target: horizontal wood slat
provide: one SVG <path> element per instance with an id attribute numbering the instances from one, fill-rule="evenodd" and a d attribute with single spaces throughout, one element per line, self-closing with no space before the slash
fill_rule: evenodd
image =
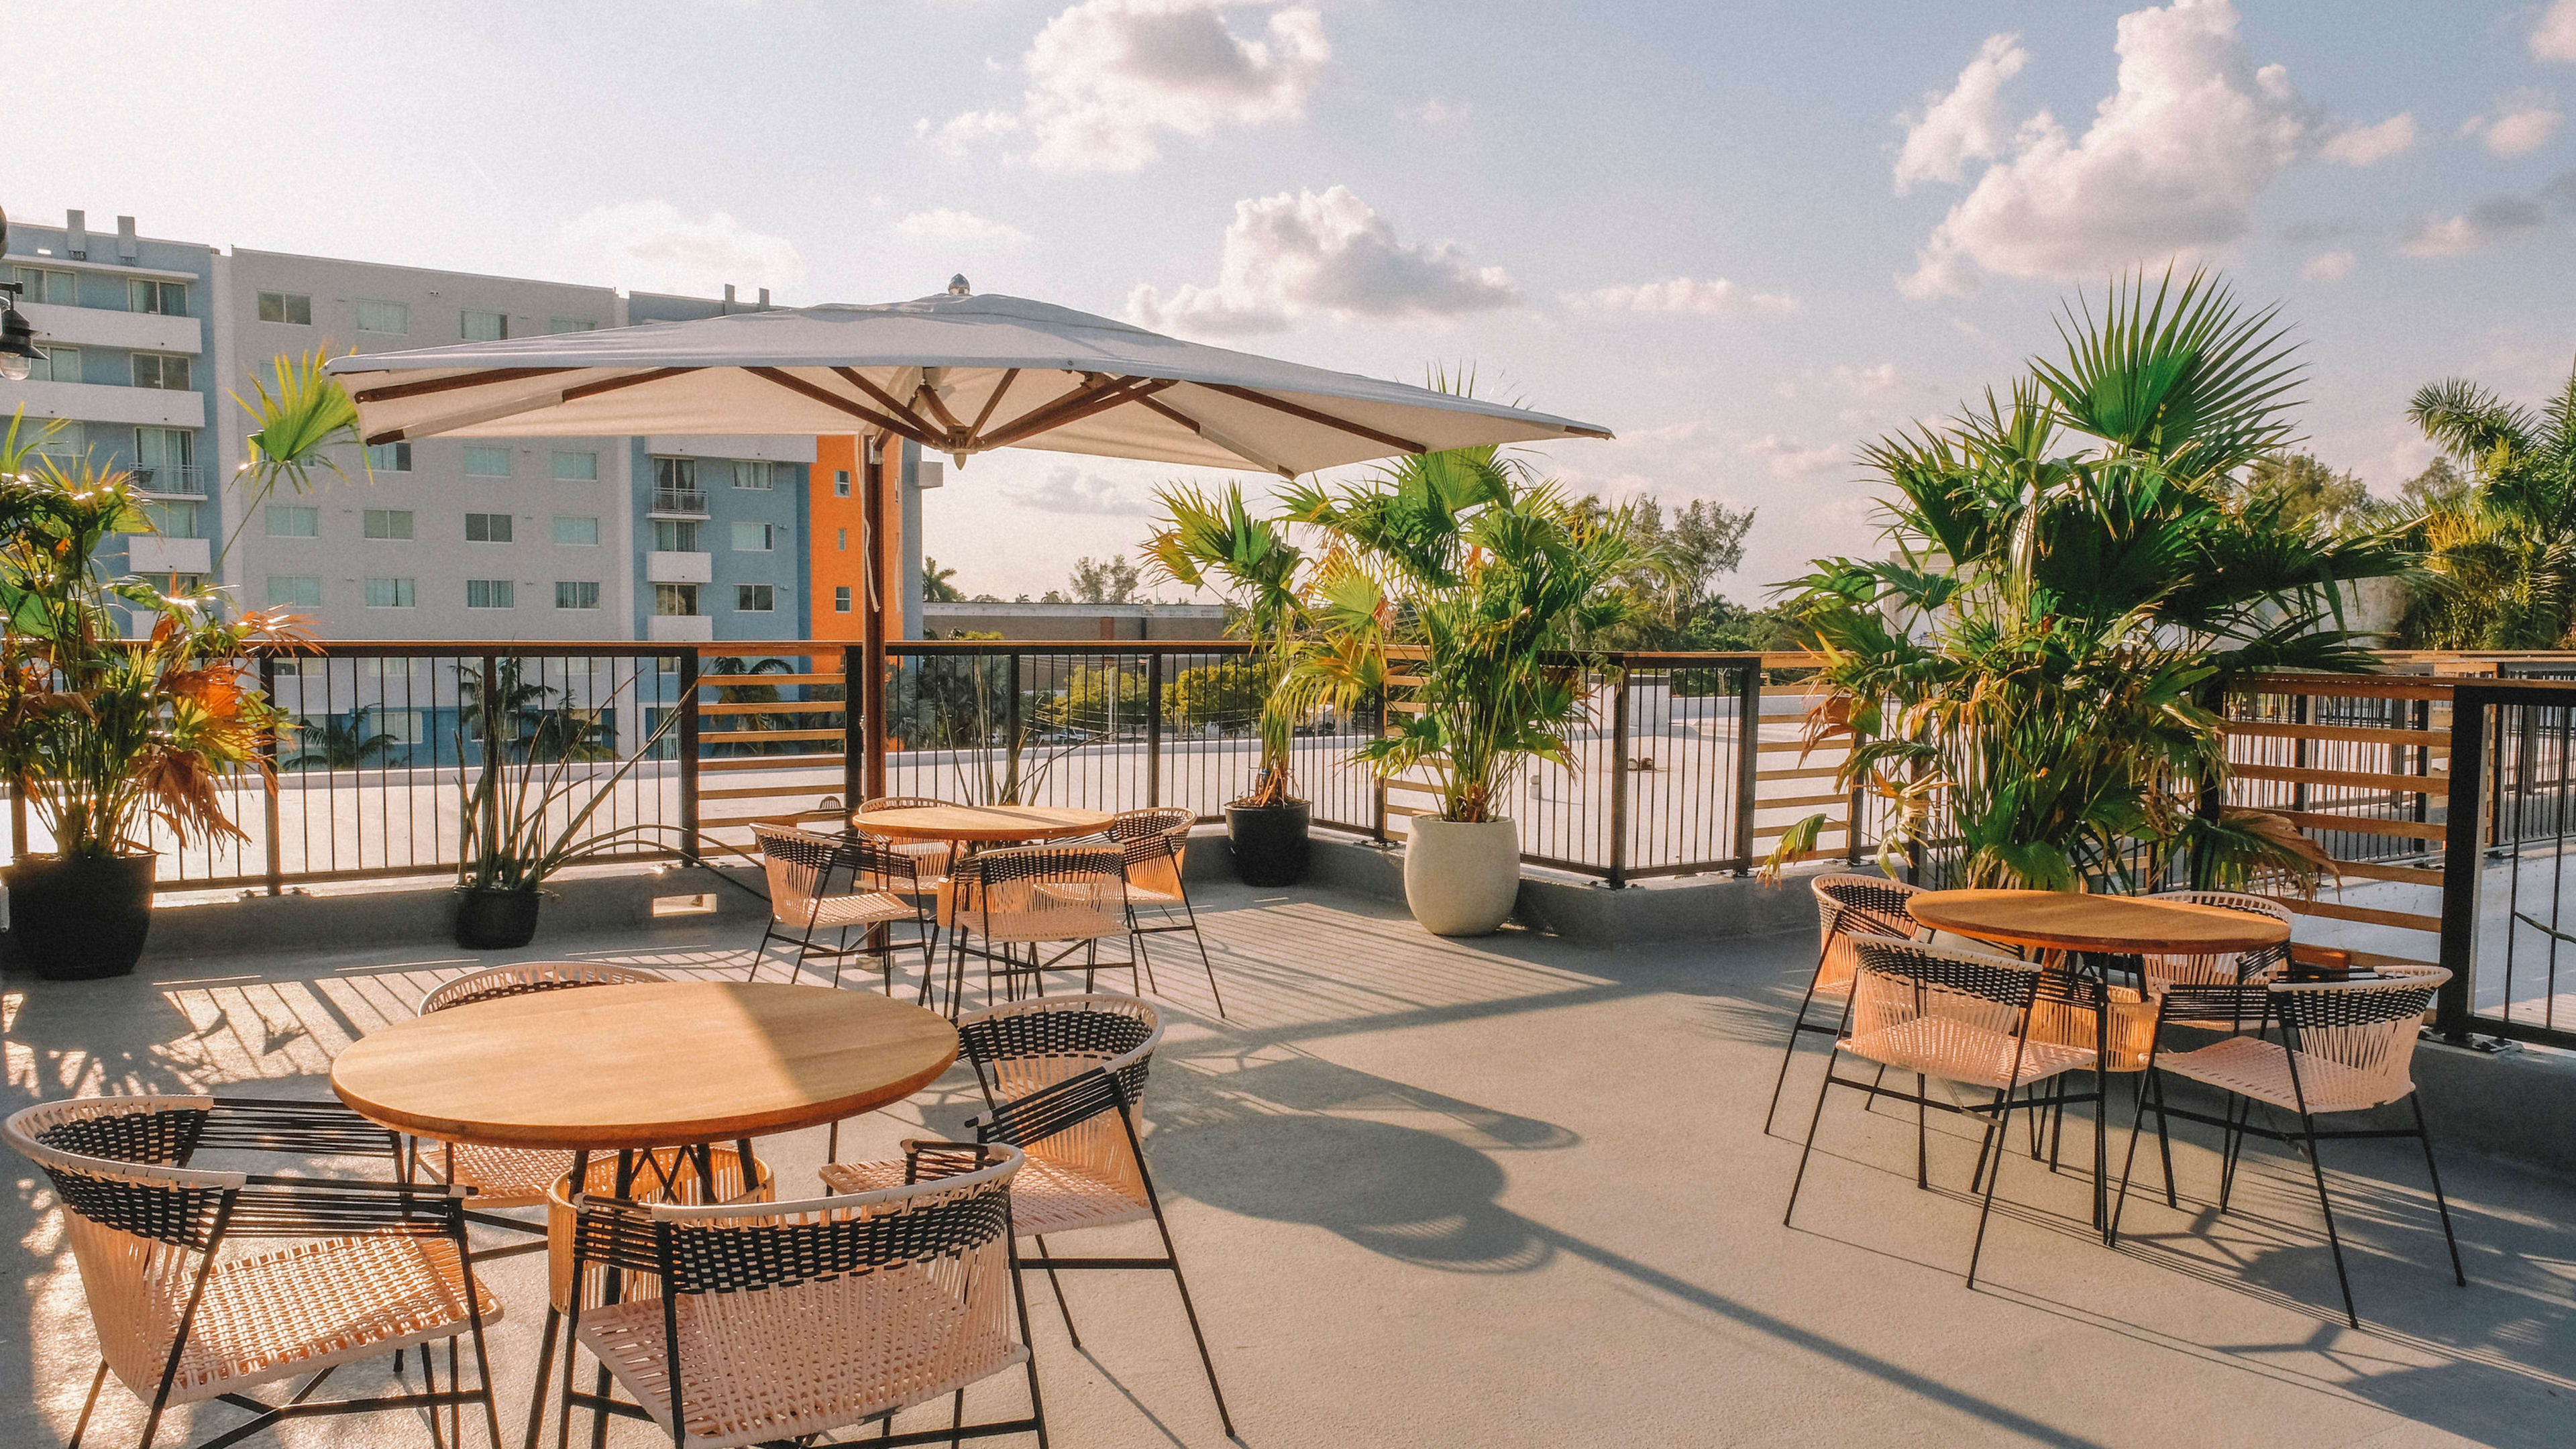
<path id="1" fill-rule="evenodd" d="M 838 795 L 837 787 L 826 783 L 816 782 L 797 785 L 778 785 L 751 787 L 701 788 L 699 798 L 703 801 L 738 799 L 759 799 L 789 797 L 819 797 L 823 795 Z"/>
<path id="2" fill-rule="evenodd" d="M 1753 833 L 1753 838 L 1759 840 L 1778 837 L 1786 834 L 1790 826 L 1757 828 Z M 1828 820 L 1822 828 L 1820 833 L 1827 834 L 1841 833 L 1848 834 L 1850 826 L 1847 821 Z"/>
<path id="3" fill-rule="evenodd" d="M 702 741 L 709 744 L 722 743 L 746 743 L 805 740 L 842 740 L 846 731 L 837 729 L 748 730 L 704 731 L 701 735 Z"/>
<path id="4" fill-rule="evenodd" d="M 2360 923 L 2389 926 L 2438 934 L 2441 928 L 2441 917 L 2371 908 L 2350 906 L 2328 901 L 2310 901 L 2289 897 L 2277 900 L 2296 914 Z"/>
<path id="5" fill-rule="evenodd" d="M 1767 798 L 1757 797 L 1757 808 L 1765 810 L 1827 805 L 1848 805 L 1850 797 L 1846 792 L 1829 794 L 1778 798 Z"/>
<path id="6" fill-rule="evenodd" d="M 770 769 L 814 768 L 838 768 L 846 756 L 838 751 L 827 754 L 808 754 L 744 757 L 708 758 L 700 762 L 701 772 L 740 771 Z"/>
<path id="7" fill-rule="evenodd" d="M 2317 812 L 2256 807 L 2306 828 L 2435 841 L 2447 840 L 2447 832 L 2442 825 L 2411 822 L 2389 821 Z"/>
<path id="8" fill-rule="evenodd" d="M 1778 780 L 1832 778 L 1840 773 L 1840 766 L 1828 765 L 1781 770 L 1766 770 L 1758 772 L 1756 778 L 1761 781 Z"/>
<path id="9" fill-rule="evenodd" d="M 728 703 L 699 702 L 694 707 L 700 715 L 802 714 L 841 714 L 846 707 L 839 701 L 747 701 Z"/>
<path id="10" fill-rule="evenodd" d="M 698 688 L 713 689 L 758 684 L 783 686 L 805 684 L 837 685 L 845 683 L 845 675 L 838 673 L 793 673 L 719 674 L 701 673 Z"/>
<path id="11" fill-rule="evenodd" d="M 2239 779 L 2286 783 L 2300 783 L 2345 788 L 2447 795 L 2447 777 L 2442 775 L 2421 776 L 2262 765 L 2239 764 L 2232 767 L 2232 774 Z"/>
<path id="12" fill-rule="evenodd" d="M 2315 696 L 2448 701 L 2452 696 L 2452 684 L 2378 677 L 2263 675 L 2240 682 L 2233 692 L 2242 695 L 2282 694 Z"/>
<path id="13" fill-rule="evenodd" d="M 2336 861 L 2336 872 L 2348 877 L 2419 884 L 2439 887 L 2444 884 L 2445 876 L 2442 869 L 2393 865 L 2370 862 L 2356 862 Z"/>
<path id="14" fill-rule="evenodd" d="M 2247 738 L 2268 738 L 2427 747 L 2437 751 L 2447 751 L 2451 737 L 2444 731 L 2348 726 L 2326 726 L 2250 721 L 2227 721 L 2222 731 L 2231 736 Z"/>

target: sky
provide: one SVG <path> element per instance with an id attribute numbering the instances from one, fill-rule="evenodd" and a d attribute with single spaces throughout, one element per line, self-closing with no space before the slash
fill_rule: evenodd
<path id="1" fill-rule="evenodd" d="M 135 214 L 146 236 L 671 292 L 766 287 L 784 304 L 891 301 L 938 292 L 949 276 L 1247 350 L 1404 381 L 1467 369 L 1481 392 L 1612 428 L 1616 441 L 1554 444 L 1533 461 L 1578 490 L 1757 509 L 1733 596 L 1757 599 L 1816 555 L 1877 548 L 1863 443 L 1950 412 L 2058 347 L 2057 317 L 2132 268 L 2216 267 L 2249 305 L 2276 305 L 2304 349 L 2303 446 L 2388 494 L 2432 457 L 2403 414 L 2417 386 L 2464 375 L 2531 403 L 2566 380 L 2576 344 L 2576 0 L 2136 0 L 1524 3 L 1520 0 L 744 0 L 740 3 L 81 5 L 0 0 L 14 83 L 0 204 L 25 221 Z M 1060 587 L 1075 556 L 1133 552 L 1151 527 L 1153 487 L 1187 471 L 1015 449 L 975 458 L 926 501 L 926 547 L 968 589 L 1010 597 Z"/>

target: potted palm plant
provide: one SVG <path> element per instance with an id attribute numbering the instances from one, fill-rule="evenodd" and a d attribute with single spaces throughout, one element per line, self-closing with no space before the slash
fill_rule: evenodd
<path id="1" fill-rule="evenodd" d="M 1189 587 L 1209 587 L 1225 595 L 1241 609 L 1237 627 L 1256 646 L 1250 664 L 1251 683 L 1260 691 L 1259 750 L 1251 787 L 1225 806 L 1229 843 L 1239 878 L 1254 886 L 1289 886 L 1303 880 L 1309 862 L 1311 821 L 1308 802 L 1293 795 L 1291 744 L 1299 715 L 1295 694 L 1274 689 L 1285 662 L 1306 639 L 1309 622 L 1298 588 L 1304 558 L 1279 521 L 1251 516 L 1239 485 L 1228 485 L 1222 496 L 1212 496 L 1193 486 L 1174 484 L 1156 492 L 1166 517 L 1146 545 L 1151 567 L 1163 577 Z"/>
<path id="2" fill-rule="evenodd" d="M 1308 593 L 1314 635 L 1295 652 L 1278 691 L 1292 712 L 1328 701 L 1347 707 L 1405 677 L 1414 696 L 1393 730 L 1357 751 L 1384 778 L 1417 767 L 1429 769 L 1439 809 L 1414 818 L 1405 861 L 1406 896 L 1417 921 L 1438 935 L 1490 933 L 1507 919 L 1518 895 L 1519 847 L 1508 807 L 1513 779 L 1532 759 L 1564 764 L 1596 670 L 1565 652 L 1577 639 L 1618 624 L 1633 605 L 1616 582 L 1662 562 L 1626 511 L 1578 509 L 1557 485 L 1491 446 L 1414 455 L 1358 486 L 1294 488 L 1287 499 L 1291 517 L 1321 530 L 1328 543 Z"/>
<path id="3" fill-rule="evenodd" d="M 0 768 L 15 782 L 53 846 L 7 868 L 14 954 L 21 963 L 51 979 L 84 979 L 124 974 L 135 966 L 148 936 L 156 857 L 149 831 L 166 826 L 182 848 L 202 840 L 247 838 L 225 811 L 226 774 L 245 771 L 274 789 L 267 744 L 283 719 L 244 676 L 259 657 L 303 647 L 303 637 L 281 610 L 219 620 L 211 594 L 166 594 L 139 581 L 106 582 L 96 556 L 114 534 L 146 527 L 127 476 L 81 463 L 27 466 L 34 443 L 13 420 L 0 453 Z M 129 639 L 118 608 L 146 627 Z"/>

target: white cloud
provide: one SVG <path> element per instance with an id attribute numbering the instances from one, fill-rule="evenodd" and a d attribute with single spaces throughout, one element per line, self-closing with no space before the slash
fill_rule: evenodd
<path id="1" fill-rule="evenodd" d="M 2529 36 L 2529 48 L 2536 59 L 2576 62 L 2576 0 L 2554 0 Z"/>
<path id="2" fill-rule="evenodd" d="M 895 232 L 908 240 L 946 244 L 986 250 L 1013 248 L 1025 245 L 1030 239 L 1027 234 L 1007 224 L 980 217 L 966 211 L 947 208 L 936 209 L 908 214 L 894 225 Z"/>
<path id="3" fill-rule="evenodd" d="M 1447 130 L 1463 126 L 1473 115 L 1472 105 L 1464 102 L 1454 103 L 1435 97 L 1418 106 L 1400 110 L 1398 115 L 1435 130 Z"/>
<path id="4" fill-rule="evenodd" d="M 2005 131 L 2000 98 L 2002 84 L 2022 69 L 2029 58 L 2013 34 L 1989 36 L 1948 93 L 1928 96 L 1921 116 L 1899 117 L 1909 128 L 1894 169 L 1895 190 L 1902 195 L 1919 181 L 1934 179 L 1954 183 L 1963 180 L 1965 163 L 1971 159 L 1990 160 L 2000 155 Z"/>
<path id="5" fill-rule="evenodd" d="M 1833 381 L 1852 392 L 1864 396 L 1877 396 L 1891 391 L 1899 385 L 1900 379 L 1895 366 L 1891 361 L 1867 368 L 1857 368 L 1847 364 L 1837 365 L 1832 372 Z"/>
<path id="6" fill-rule="evenodd" d="M 1101 474 L 1085 472 L 1070 464 L 1056 467 L 1039 486 L 1007 492 L 1010 501 L 1034 511 L 1053 514 L 1128 517 L 1145 516 L 1150 510 L 1147 504 L 1128 495 L 1118 484 Z"/>
<path id="7" fill-rule="evenodd" d="M 808 270 L 796 246 L 785 238 L 751 231 L 726 212 L 713 212 L 702 220 L 691 220 L 668 202 L 656 200 L 623 203 L 591 209 L 561 226 L 551 248 L 567 274 L 599 279 L 628 289 L 702 295 L 718 293 L 725 284 L 786 290 L 803 284 Z"/>
<path id="8" fill-rule="evenodd" d="M 2428 257 L 2454 256 L 2481 251 L 2510 236 L 2542 225 L 2546 215 L 2536 203 L 2509 195 L 2480 202 L 2459 216 L 2423 218 L 2400 242 L 2399 249 L 2409 256 Z"/>
<path id="9" fill-rule="evenodd" d="M 2320 151 L 2328 159 L 2353 167 L 2366 167 L 2410 149 L 2418 139 L 2417 127 L 2411 113 L 2402 113 L 2370 126 L 2354 125 L 2327 139 Z"/>
<path id="10" fill-rule="evenodd" d="M 1226 19 L 1233 0 L 1084 0 L 1056 14 L 1041 30 L 1020 63 L 1028 81 L 1019 109 L 966 112 L 935 128 L 924 122 L 921 133 L 947 149 L 959 150 L 1003 134 L 1025 131 L 1034 144 L 1026 159 L 1040 168 L 1071 171 L 1135 171 L 1159 157 L 1158 140 L 1165 131 L 1202 139 L 1224 125 L 1248 125 L 1298 117 L 1331 54 L 1318 11 L 1302 4 L 1270 9 L 1257 30 L 1240 34 Z"/>
<path id="11" fill-rule="evenodd" d="M 1740 452 L 1765 461 L 1773 475 L 1785 478 L 1817 474 L 1842 466 L 1850 460 L 1850 451 L 1844 444 L 1830 444 L 1809 448 L 1773 433 L 1742 443 Z"/>
<path id="12" fill-rule="evenodd" d="M 2336 250 L 2320 254 L 2313 258 L 2302 267 L 2299 274 L 2303 279 L 2314 281 L 2341 281 L 2355 270 L 2357 263 L 2355 255 L 2347 250 Z"/>
<path id="13" fill-rule="evenodd" d="M 2124 14 L 2117 24 L 2117 85 L 2079 138 L 2043 110 L 2022 123 L 2007 158 L 1995 160 L 1929 237 L 1902 289 L 1916 297 L 1965 294 L 1981 272 L 2018 277 L 2068 278 L 2205 251 L 2236 241 L 2250 230 L 2252 203 L 2311 146 L 2314 113 L 2293 92 L 2280 66 L 2254 67 L 2237 36 L 2237 15 L 2229 0 L 2176 0 L 2168 7 Z"/>
<path id="14" fill-rule="evenodd" d="M 1216 283 L 1181 285 L 1167 297 L 1150 284 L 1131 291 L 1127 315 L 1142 326 L 1210 335 L 1234 335 L 1283 330 L 1304 316 L 1404 318 L 1440 318 L 1518 305 L 1523 298 L 1500 267 L 1476 267 L 1453 242 L 1401 242 L 1389 224 L 1345 187 L 1336 186 L 1319 195 L 1310 191 L 1240 201 L 1224 237 Z"/>
<path id="15" fill-rule="evenodd" d="M 2547 101 L 2528 95 L 2507 100 L 2494 118 L 2482 115 L 2470 118 L 2462 127 L 2462 135 L 2478 137 L 2492 153 L 2507 156 L 2523 155 L 2545 144 L 2563 123 L 2564 115 Z"/>
<path id="16" fill-rule="evenodd" d="M 1643 312 L 1682 312 L 1713 315 L 1750 311 L 1781 314 L 1798 310 L 1797 299 L 1782 294 L 1750 293 L 1731 280 L 1721 278 L 1703 281 L 1685 277 L 1636 285 L 1601 288 L 1586 294 L 1567 294 L 1565 301 L 1579 310 Z"/>

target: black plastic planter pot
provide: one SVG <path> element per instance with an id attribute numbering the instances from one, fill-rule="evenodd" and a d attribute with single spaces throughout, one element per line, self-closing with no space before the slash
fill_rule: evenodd
<path id="1" fill-rule="evenodd" d="M 454 932 L 455 941 L 461 948 L 477 950 L 503 950 L 523 947 L 532 940 L 538 920 L 541 895 L 537 890 L 494 890 L 462 889 L 457 892 L 457 910 Z"/>
<path id="2" fill-rule="evenodd" d="M 1253 807 L 1231 804 L 1224 807 L 1230 844 L 1238 876 L 1247 885 L 1269 887 L 1295 885 L 1303 880 L 1309 864 L 1310 809 L 1306 801 L 1290 801 L 1278 806 Z"/>
<path id="3" fill-rule="evenodd" d="M 157 859 L 150 855 L 124 856 L 33 856 L 0 872 L 8 887 L 12 948 L 16 963 L 50 980 L 75 980 L 114 977 L 133 971 L 147 939 Z"/>

